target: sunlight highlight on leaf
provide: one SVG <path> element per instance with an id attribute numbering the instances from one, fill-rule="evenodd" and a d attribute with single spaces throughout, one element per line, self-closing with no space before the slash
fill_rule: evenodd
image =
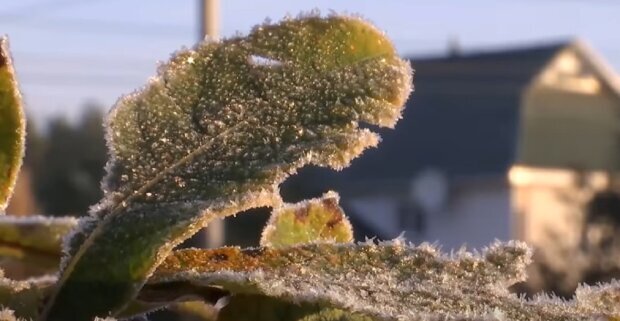
<path id="1" fill-rule="evenodd" d="M 260 242 L 261 246 L 282 247 L 313 242 L 324 242 L 347 243 L 353 241 L 353 234 L 352 227 L 345 214 L 338 204 L 339 200 L 338 194 L 334 192 L 328 192 L 320 198 L 305 201 L 295 204 L 286 204 L 281 207 L 274 209 L 272 215 L 263 232 Z"/>

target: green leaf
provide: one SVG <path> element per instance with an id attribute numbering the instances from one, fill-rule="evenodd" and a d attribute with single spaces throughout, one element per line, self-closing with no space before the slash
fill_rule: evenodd
<path id="1" fill-rule="evenodd" d="M 40 216 L 18 217 L 4 216 L 0 218 L 0 266 L 7 261 L 24 263 L 25 267 L 33 266 L 44 272 L 54 272 L 58 267 L 62 253 L 62 239 L 77 225 L 78 220 L 70 217 L 62 218 L 53 218 Z"/>
<path id="2" fill-rule="evenodd" d="M 8 47 L 8 40 L 4 37 L 0 37 L 0 214 L 5 210 L 12 192 L 22 160 L 24 147 L 25 135 L 25 119 L 23 113 L 21 99 L 16 80 Z"/>
<path id="3" fill-rule="evenodd" d="M 333 16 L 327 17 L 305 16 L 255 28 L 248 36 L 201 44 L 194 49 L 177 52 L 144 89 L 120 99 L 108 119 L 108 140 L 112 156 L 104 184 L 105 198 L 94 210 L 92 217 L 83 223 L 72 239 L 58 285 L 44 311 L 43 320 L 87 319 L 118 313 L 137 293 L 148 277 L 175 246 L 213 219 L 235 214 L 246 209 L 262 206 L 277 206 L 282 202 L 277 189 L 280 183 L 303 165 L 312 164 L 339 169 L 345 166 L 365 149 L 378 143 L 379 137 L 370 130 L 359 127 L 360 122 L 382 126 L 394 126 L 411 89 L 411 70 L 408 63 L 399 59 L 394 48 L 383 33 L 359 18 Z"/>
<path id="4" fill-rule="evenodd" d="M 342 243 L 347 243 L 353 241 L 353 233 L 351 224 L 341 208 L 339 206 L 339 197 L 337 193 L 333 192 L 328 192 L 320 198 L 305 201 L 295 204 L 286 204 L 280 208 L 275 208 L 269 221 L 263 232 L 261 240 L 261 246 L 282 247 L 318 241 Z"/>
<path id="5" fill-rule="evenodd" d="M 509 292 L 507 287 L 525 278 L 525 267 L 530 261 L 530 250 L 525 244 L 516 242 L 493 244 L 480 255 L 463 252 L 450 256 L 441 255 L 436 248 L 426 245 L 415 247 L 403 244 L 400 239 L 392 242 L 352 244 L 309 244 L 277 249 L 271 248 L 246 249 L 228 248 L 209 250 L 192 249 L 176 251 L 160 266 L 144 288 L 174 282 L 186 282 L 206 288 L 217 287 L 230 291 L 232 295 L 266 296 L 289 304 L 318 305 L 319 310 L 331 309 L 368 316 L 375 320 L 492 320 L 585 320 L 600 316 L 610 316 L 619 314 L 620 283 L 599 287 L 578 289 L 575 301 L 567 301 L 543 297 L 533 301 L 526 301 Z"/>

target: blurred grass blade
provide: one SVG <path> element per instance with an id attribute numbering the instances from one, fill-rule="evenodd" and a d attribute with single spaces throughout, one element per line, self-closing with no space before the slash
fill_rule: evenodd
<path id="1" fill-rule="evenodd" d="M 392 127 L 400 117 L 403 105 L 411 90 L 411 69 L 408 63 L 399 59 L 393 46 L 381 31 L 360 18 L 305 16 L 269 25 L 256 26 L 248 36 L 201 44 L 194 49 L 178 52 L 142 90 L 121 98 L 109 116 L 107 137 L 112 156 L 104 183 L 105 197 L 95 208 L 90 219 L 83 221 L 69 244 L 58 285 L 44 309 L 42 320 L 55 321 L 74 319 L 87 320 L 97 316 L 115 315 L 134 298 L 148 277 L 175 246 L 213 219 L 235 214 L 249 208 L 280 205 L 279 184 L 300 167 L 309 164 L 340 169 L 367 148 L 378 145 L 379 137 L 375 132 L 359 127 L 360 123 Z"/>
<path id="2" fill-rule="evenodd" d="M 25 136 L 25 119 L 23 114 L 21 96 L 19 92 L 6 37 L 0 37 L 0 215 L 5 210 L 12 192 L 13 187 L 16 181 L 23 155 Z"/>
<path id="3" fill-rule="evenodd" d="M 17 262 L 22 263 L 24 268 L 33 267 L 42 272 L 55 272 L 58 268 L 62 253 L 62 240 L 71 230 L 77 226 L 78 220 L 70 217 L 60 218 L 37 216 L 22 217 L 2 216 L 0 219 L 0 268 L 7 262 Z"/>
<path id="4" fill-rule="evenodd" d="M 345 214 L 338 204 L 339 200 L 338 194 L 334 192 L 328 192 L 320 198 L 305 201 L 295 204 L 286 204 L 281 207 L 274 209 L 272 215 L 263 232 L 261 239 L 261 246 L 282 247 L 313 242 L 324 242 L 347 243 L 353 241 L 353 232 L 352 227 Z"/>

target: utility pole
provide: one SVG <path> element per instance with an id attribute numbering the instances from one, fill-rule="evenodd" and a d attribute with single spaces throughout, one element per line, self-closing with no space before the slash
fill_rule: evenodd
<path id="1" fill-rule="evenodd" d="M 211 39 L 217 39 L 219 36 L 219 0 L 198 0 L 199 13 L 199 37 L 198 41 L 201 42 L 207 37 Z M 201 231 L 202 246 L 209 248 L 223 247 L 225 239 L 225 224 L 224 219 L 216 219 L 216 220 L 209 222 L 207 227 Z"/>
<path id="2" fill-rule="evenodd" d="M 201 41 L 207 36 L 215 39 L 219 37 L 219 0 L 198 0 L 199 4 L 199 41 Z"/>

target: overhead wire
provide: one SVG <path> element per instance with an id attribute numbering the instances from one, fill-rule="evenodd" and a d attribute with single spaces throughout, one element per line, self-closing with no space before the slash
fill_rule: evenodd
<path id="1" fill-rule="evenodd" d="M 54 19 L 48 18 L 44 19 L 17 21 L 9 21 L 9 23 L 23 27 L 41 30 L 55 30 L 76 33 L 101 34 L 106 34 L 123 37 L 128 36 L 137 36 L 178 38 L 178 37 L 191 35 L 191 26 L 167 24 L 155 23 L 139 23 L 123 21 L 107 21 L 87 19 L 76 19 L 72 18 Z M 7 21 L 0 21 L 1 24 Z"/>
<path id="2" fill-rule="evenodd" d="M 41 1 L 25 5 L 15 8 L 0 12 L 0 19 L 5 20 L 16 20 L 29 18 L 40 13 L 47 13 L 51 11 L 65 9 L 77 5 L 82 5 L 91 2 L 102 1 L 100 0 L 50 0 L 46 1 Z"/>

